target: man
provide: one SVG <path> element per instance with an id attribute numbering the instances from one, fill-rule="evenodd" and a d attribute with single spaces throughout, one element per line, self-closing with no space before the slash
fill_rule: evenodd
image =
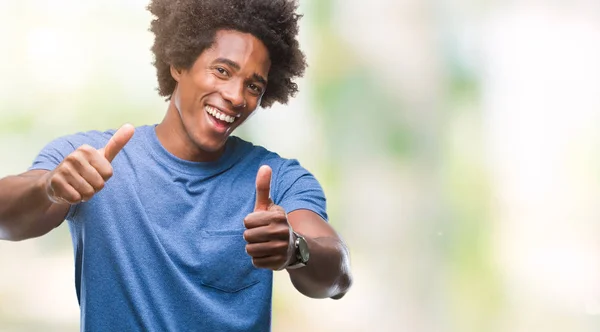
<path id="1" fill-rule="evenodd" d="M 76 290 L 81 310 L 81 328 L 86 331 L 264 331 L 270 329 L 272 272 L 286 269 L 293 284 L 301 293 L 314 298 L 341 298 L 351 286 L 347 248 L 326 221 L 325 197 L 316 179 L 295 160 L 289 160 L 231 135 L 259 106 L 268 107 L 274 102 L 286 102 L 297 90 L 294 78 L 302 75 L 306 65 L 297 41 L 298 25 L 297 2 L 283 0 L 153 0 L 148 8 L 155 16 L 150 29 L 155 35 L 154 51 L 160 94 L 171 102 L 161 124 L 134 128 L 127 124 L 116 131 L 80 133 L 56 139 L 43 149 L 28 172 L 0 180 L 0 239 L 21 240 L 44 235 L 67 219 L 71 231 L 75 257 Z"/>

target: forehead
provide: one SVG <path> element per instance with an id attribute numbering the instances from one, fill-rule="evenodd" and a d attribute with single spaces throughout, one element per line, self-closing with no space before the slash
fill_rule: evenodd
<path id="1" fill-rule="evenodd" d="M 268 51 L 263 42 L 251 34 L 232 30 L 219 30 L 216 34 L 214 44 L 202 54 L 210 61 L 220 58 L 224 58 L 236 62 L 240 67 L 240 71 L 248 71 L 266 76 L 270 68 L 271 63 Z"/>

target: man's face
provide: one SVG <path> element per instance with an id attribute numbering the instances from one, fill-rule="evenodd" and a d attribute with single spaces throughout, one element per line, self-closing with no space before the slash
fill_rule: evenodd
<path id="1" fill-rule="evenodd" d="M 252 114 L 260 103 L 266 87 L 268 75 L 271 63 L 267 49 L 264 44 L 253 35 L 232 30 L 221 30 L 216 33 L 215 42 L 213 46 L 202 53 L 189 70 L 179 70 L 172 68 L 172 75 L 178 84 L 172 98 L 181 118 L 184 129 L 190 139 L 201 151 L 214 152 L 222 148 L 228 136 Z"/>

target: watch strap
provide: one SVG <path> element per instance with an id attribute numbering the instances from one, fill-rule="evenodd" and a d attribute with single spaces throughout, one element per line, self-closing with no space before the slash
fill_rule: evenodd
<path id="1" fill-rule="evenodd" d="M 300 253 L 299 244 L 299 238 L 301 238 L 301 236 L 297 233 L 293 231 L 292 230 L 294 245 L 294 254 L 292 259 L 286 269 L 295 269 L 300 268 L 306 266 L 306 264 L 302 261 Z"/>

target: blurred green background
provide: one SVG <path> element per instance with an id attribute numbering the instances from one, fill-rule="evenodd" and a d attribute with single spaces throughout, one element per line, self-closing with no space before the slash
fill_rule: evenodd
<path id="1" fill-rule="evenodd" d="M 342 301 L 307 299 L 293 289 L 285 273 L 276 273 L 273 321 L 273 331 L 448 331 L 465 332 L 598 331 L 600 327 L 600 60 L 600 1 L 536 1 L 301 0 L 301 41 L 310 65 L 306 76 L 300 83 L 301 94 L 287 105 L 261 110 L 236 134 L 291 158 L 297 158 L 321 180 L 327 196 L 331 221 L 350 246 L 355 286 Z M 148 0 L 28 0 L 0 2 L 0 177 L 25 171 L 39 150 L 54 137 L 84 130 L 115 128 L 126 122 L 140 125 L 160 122 L 168 105 L 158 96 L 150 48 L 153 36 L 147 31 L 151 17 L 145 9 Z M 17 243 L 0 242 L 0 331 L 77 331 L 79 316 L 74 286 L 72 251 L 67 226 L 63 225 L 45 237 Z"/>

